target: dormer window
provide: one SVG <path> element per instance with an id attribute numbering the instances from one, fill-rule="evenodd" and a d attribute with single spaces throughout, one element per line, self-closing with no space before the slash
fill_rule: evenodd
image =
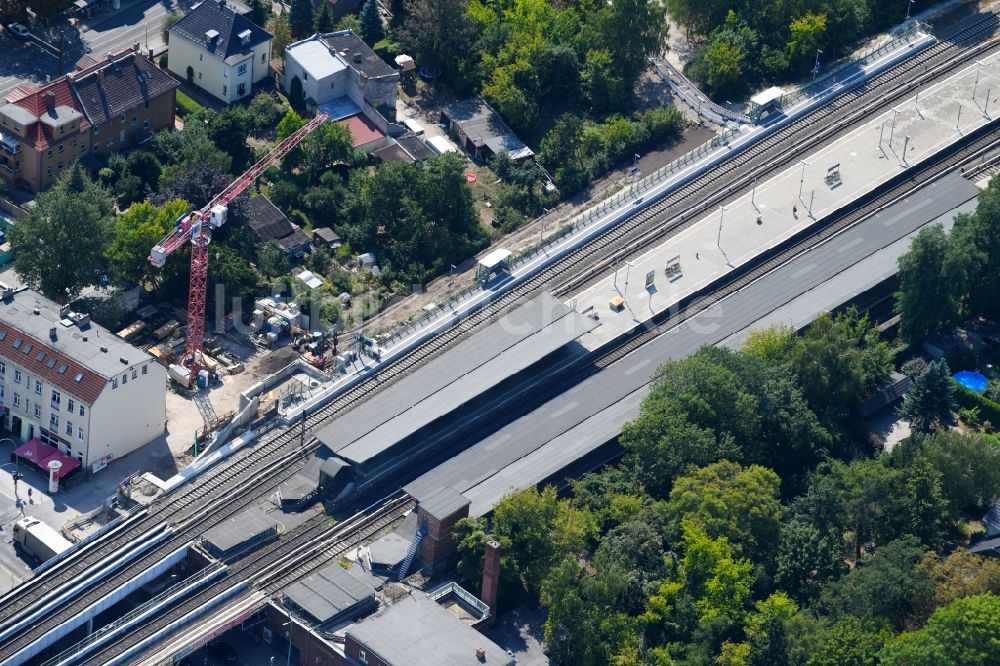
<path id="1" fill-rule="evenodd" d="M 251 35 L 252 34 L 251 30 L 247 29 L 238 33 L 238 37 L 242 45 L 246 45 L 249 44 Z"/>
<path id="2" fill-rule="evenodd" d="M 220 34 L 217 30 L 212 29 L 205 31 L 206 43 L 210 50 L 213 46 L 216 39 L 217 40 Z"/>

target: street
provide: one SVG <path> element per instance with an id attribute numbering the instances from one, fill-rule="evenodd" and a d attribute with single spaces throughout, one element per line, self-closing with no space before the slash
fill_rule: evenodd
<path id="1" fill-rule="evenodd" d="M 186 12 L 197 0 L 122 0 L 122 7 L 82 21 L 79 30 L 64 22 L 58 26 L 43 30 L 32 30 L 34 34 L 54 46 L 58 54 L 60 29 L 65 31 L 65 71 L 71 71 L 82 56 L 89 53 L 97 58 L 139 42 L 144 50 L 153 49 L 154 53 L 160 54 L 166 47 L 162 35 L 162 25 L 171 11 Z M 4 32 L 0 38 L 0 98 L 19 85 L 44 82 L 47 76 L 54 78 L 60 75 L 58 57 L 36 44 L 15 38 Z"/>

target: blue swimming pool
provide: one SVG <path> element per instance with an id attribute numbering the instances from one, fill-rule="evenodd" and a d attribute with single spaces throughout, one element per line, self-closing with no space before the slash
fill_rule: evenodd
<path id="1" fill-rule="evenodd" d="M 979 372 L 969 371 L 961 371 L 953 375 L 956 382 L 969 389 L 978 393 L 982 393 L 986 390 L 988 383 L 988 378 Z"/>

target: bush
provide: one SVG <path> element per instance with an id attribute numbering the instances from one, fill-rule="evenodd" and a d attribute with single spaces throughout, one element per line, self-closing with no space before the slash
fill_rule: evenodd
<path id="1" fill-rule="evenodd" d="M 168 56 L 166 52 L 160 55 L 158 61 L 158 65 L 161 69 L 166 70 L 168 66 Z"/>
<path id="2" fill-rule="evenodd" d="M 1000 403 L 995 402 L 955 382 L 956 386 L 955 395 L 955 399 L 959 406 L 965 410 L 978 410 L 979 418 L 994 425 L 1000 425 Z"/>
<path id="3" fill-rule="evenodd" d="M 963 370 L 975 370 L 978 366 L 978 354 L 975 350 L 963 345 L 949 350 L 945 353 L 945 358 L 948 363 L 950 369 L 955 372 Z"/>
<path id="4" fill-rule="evenodd" d="M 921 357 L 915 357 L 902 364 L 901 368 L 902 373 L 911 377 L 915 377 L 921 374 L 926 369 L 928 364 L 926 360 Z"/>
<path id="5" fill-rule="evenodd" d="M 658 143 L 679 136 L 683 130 L 684 124 L 683 116 L 675 106 L 665 105 L 658 108 L 647 111 L 642 114 L 640 119 L 649 131 L 651 141 Z"/>
<path id="6" fill-rule="evenodd" d="M 180 90 L 176 90 L 176 115 L 179 117 L 184 118 L 188 115 L 196 112 L 202 109 L 203 107 L 190 97 Z"/>

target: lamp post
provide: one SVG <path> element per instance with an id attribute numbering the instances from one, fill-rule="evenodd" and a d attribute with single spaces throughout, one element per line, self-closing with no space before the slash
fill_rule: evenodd
<path id="1" fill-rule="evenodd" d="M 982 61 L 977 61 L 977 71 L 972 97 L 973 101 L 975 101 L 976 95 L 978 88 L 978 83 L 980 76 L 983 63 Z"/>
<path id="2" fill-rule="evenodd" d="M 817 50 L 814 66 L 812 70 L 813 78 L 813 82 L 815 82 L 818 72 L 820 68 L 819 56 L 822 54 L 822 50 L 818 49 Z"/>
<path id="3" fill-rule="evenodd" d="M 626 268 L 625 285 L 624 287 L 625 293 L 622 297 L 627 299 L 627 290 L 629 278 L 630 268 L 635 265 L 630 261 L 625 261 Z"/>
<path id="4" fill-rule="evenodd" d="M 894 133 L 894 129 L 896 118 L 897 113 L 898 115 L 898 111 L 897 107 L 892 109 L 893 115 L 890 129 L 889 144 L 891 149 L 892 142 Z"/>
<path id="5" fill-rule="evenodd" d="M 726 211 L 726 206 L 720 206 L 720 219 L 718 231 L 717 241 L 717 245 L 721 250 L 721 235 L 723 226 L 724 214 Z"/>
<path id="6" fill-rule="evenodd" d="M 916 0 L 908 0 L 906 16 L 906 20 L 910 20 L 910 14 L 912 6 L 915 1 Z"/>
<path id="7" fill-rule="evenodd" d="M 798 196 L 801 201 L 804 181 L 804 172 L 805 168 L 809 163 L 805 160 L 799 160 L 802 167 L 800 173 L 800 187 Z"/>

